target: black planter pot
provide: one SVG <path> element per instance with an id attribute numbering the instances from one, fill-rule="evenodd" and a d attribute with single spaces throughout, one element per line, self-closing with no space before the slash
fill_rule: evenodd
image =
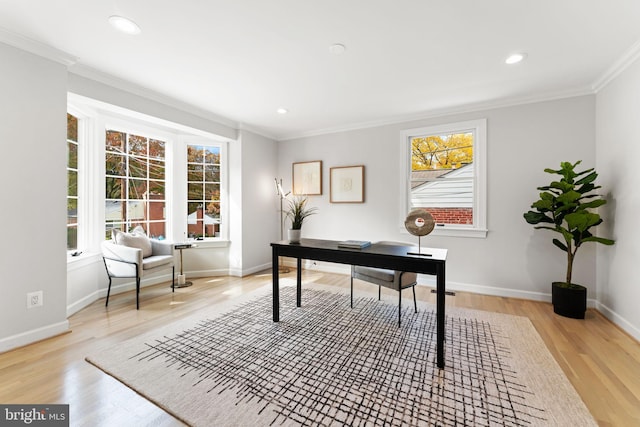
<path id="1" fill-rule="evenodd" d="M 570 284 L 563 282 L 552 282 L 552 301 L 555 313 L 566 317 L 578 319 L 584 319 L 587 305 L 587 289 L 583 286 L 575 284 Z"/>

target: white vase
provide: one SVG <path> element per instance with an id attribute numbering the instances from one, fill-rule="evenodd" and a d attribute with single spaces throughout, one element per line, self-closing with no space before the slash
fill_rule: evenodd
<path id="1" fill-rule="evenodd" d="M 301 229 L 289 229 L 288 232 L 288 238 L 290 243 L 298 243 L 300 242 L 301 234 Z"/>

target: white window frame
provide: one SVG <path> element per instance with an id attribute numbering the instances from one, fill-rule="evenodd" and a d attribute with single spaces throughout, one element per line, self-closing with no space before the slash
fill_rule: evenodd
<path id="1" fill-rule="evenodd" d="M 401 232 L 408 234 L 404 226 L 404 221 L 411 208 L 411 140 L 417 137 L 440 134 L 472 132 L 474 136 L 473 160 L 474 166 L 473 224 L 468 225 L 460 224 L 439 224 L 430 235 L 441 236 L 486 238 L 487 232 L 487 181 L 486 177 L 487 165 L 487 119 L 482 119 L 435 125 L 403 130 L 400 137 L 401 147 L 401 164 L 400 169 L 402 178 L 400 179 L 401 187 L 400 191 L 401 199 L 399 216 L 401 221 Z"/>
<path id="2" fill-rule="evenodd" d="M 204 131 L 146 115 L 68 92 L 68 102 L 67 111 L 82 120 L 82 127 L 79 122 L 78 138 L 80 142 L 82 130 L 83 146 L 79 153 L 79 165 L 86 173 L 79 170 L 78 185 L 79 204 L 78 211 L 78 251 L 98 253 L 100 243 L 104 240 L 105 220 L 105 141 L 107 128 L 112 128 L 130 133 L 156 138 L 166 142 L 165 162 L 166 238 L 177 243 L 186 235 L 186 220 L 183 221 L 182 211 L 186 212 L 187 201 L 186 186 L 186 144 L 211 145 L 219 144 L 221 148 L 221 222 L 220 237 L 207 239 L 202 245 L 209 247 L 227 246 L 229 237 L 228 192 L 228 147 L 229 139 Z M 70 263 L 81 258 L 68 256 Z"/>
<path id="3" fill-rule="evenodd" d="M 181 228 L 181 234 L 187 239 L 187 218 L 188 214 L 187 209 L 188 198 L 187 189 L 187 149 L 188 145 L 215 147 L 220 147 L 220 232 L 218 237 L 209 237 L 203 238 L 202 242 L 221 242 L 225 243 L 229 241 L 228 188 L 228 144 L 226 140 L 220 140 L 216 139 L 190 136 L 183 138 L 180 147 L 182 159 L 181 164 L 183 165 L 185 178 L 184 183 L 184 201 L 179 208 L 184 212 L 184 221 L 176 220 L 176 226 Z"/>
<path id="4" fill-rule="evenodd" d="M 175 148 L 177 137 L 170 133 L 161 131 L 153 127 L 129 121 L 106 116 L 105 129 L 101 129 L 105 135 L 101 144 L 102 150 L 102 154 L 100 157 L 102 161 L 102 178 L 101 193 L 102 206 L 105 207 L 105 186 L 106 174 L 104 169 L 104 165 L 106 152 L 105 142 L 107 130 L 112 130 L 145 137 L 151 139 L 156 139 L 165 142 L 165 216 L 164 220 L 165 224 L 165 239 L 172 240 L 173 232 L 173 217 L 170 212 L 173 212 L 172 201 L 173 189 L 172 185 L 174 181 L 173 174 L 174 173 L 172 152 Z M 106 223 L 106 218 L 103 214 L 103 224 L 102 229 L 104 233 Z"/>

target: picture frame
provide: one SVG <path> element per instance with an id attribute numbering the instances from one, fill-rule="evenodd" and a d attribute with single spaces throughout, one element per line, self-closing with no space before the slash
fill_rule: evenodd
<path id="1" fill-rule="evenodd" d="M 310 196 L 317 195 L 322 195 L 322 161 L 318 160 L 319 161 L 296 162 L 292 164 L 292 181 L 293 185 L 292 192 L 295 195 L 306 195 Z"/>
<path id="2" fill-rule="evenodd" d="M 343 166 L 330 168 L 330 203 L 364 203 L 364 165 L 358 165 L 354 166 Z"/>

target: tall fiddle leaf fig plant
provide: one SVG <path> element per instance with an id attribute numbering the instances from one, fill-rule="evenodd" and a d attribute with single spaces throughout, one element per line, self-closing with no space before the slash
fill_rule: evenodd
<path id="1" fill-rule="evenodd" d="M 573 263 L 576 253 L 582 244 L 588 242 L 595 242 L 607 245 L 613 245 L 615 240 L 594 236 L 591 230 L 603 222 L 600 215 L 591 211 L 607 203 L 602 196 L 592 192 L 602 187 L 594 185 L 598 175 L 593 168 L 578 172 L 574 170 L 582 161 L 578 161 L 573 164 L 569 162 L 561 162 L 560 169 L 556 170 L 547 168 L 545 172 L 561 176 L 559 180 L 554 180 L 548 185 L 536 188 L 541 191 L 538 200 L 531 205 L 532 210 L 524 213 L 525 220 L 537 229 L 547 229 L 560 234 L 561 238 L 553 238 L 553 244 L 567 254 L 566 284 L 571 284 Z"/>

